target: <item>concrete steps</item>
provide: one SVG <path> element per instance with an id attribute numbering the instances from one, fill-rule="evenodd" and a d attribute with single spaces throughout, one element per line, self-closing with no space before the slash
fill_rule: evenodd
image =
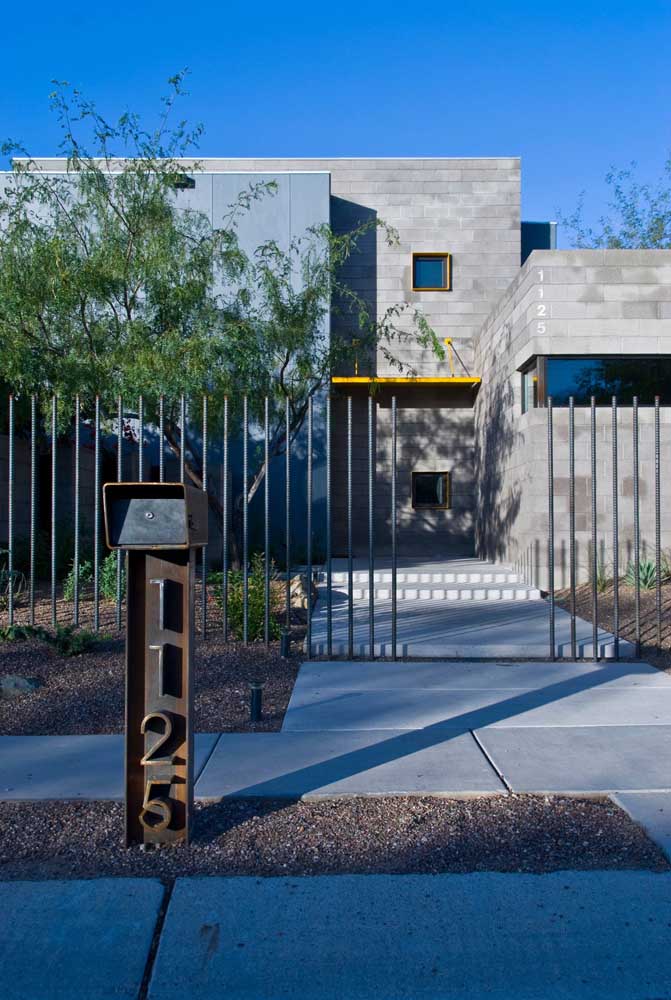
<path id="1" fill-rule="evenodd" d="M 397 585 L 421 585 L 432 584 L 441 586 L 449 584 L 473 585 L 494 584 L 524 584 L 523 576 L 505 567 L 470 570 L 440 570 L 428 571 L 399 569 L 397 573 Z M 373 571 L 373 583 L 390 584 L 392 579 L 392 572 L 388 569 Z M 353 585 L 369 585 L 369 574 L 367 570 L 353 570 Z M 332 573 L 332 583 L 340 588 L 348 583 L 348 575 L 346 571 L 337 570 Z M 319 582 L 326 582 L 326 572 L 322 570 L 317 574 Z"/>
<path id="2" fill-rule="evenodd" d="M 397 600 L 408 601 L 524 601 L 540 600 L 541 592 L 537 589 L 520 584 L 512 586 L 474 586 L 470 587 L 456 586 L 432 587 L 434 586 L 405 587 L 397 588 L 396 594 Z M 391 600 L 391 590 L 389 586 L 374 587 L 373 596 L 375 600 Z M 369 588 L 353 586 L 353 600 L 368 600 L 370 592 Z M 334 592 L 348 594 L 347 587 L 334 586 Z"/>

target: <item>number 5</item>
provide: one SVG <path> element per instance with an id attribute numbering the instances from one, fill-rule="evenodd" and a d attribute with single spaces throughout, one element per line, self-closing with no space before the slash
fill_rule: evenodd
<path id="1" fill-rule="evenodd" d="M 151 788 L 156 785 L 169 787 L 171 781 L 151 779 L 146 782 L 142 811 L 139 818 L 144 828 L 159 833 L 168 827 L 172 819 L 172 806 L 168 798 L 160 797 L 151 798 Z M 149 820 L 149 816 L 154 816 L 154 821 Z M 156 811 L 162 814 L 159 818 L 156 814 Z"/>

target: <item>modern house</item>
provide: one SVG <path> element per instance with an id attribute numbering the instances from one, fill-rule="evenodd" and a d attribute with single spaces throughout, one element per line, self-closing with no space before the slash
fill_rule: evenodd
<path id="1" fill-rule="evenodd" d="M 182 205 L 201 209 L 217 225 L 238 193 L 255 180 L 274 180 L 275 196 L 258 201 L 238 220 L 241 243 L 248 250 L 271 238 L 283 243 L 313 225 L 327 221 L 340 232 L 372 218 L 382 219 L 398 231 L 398 245 L 390 246 L 372 230 L 350 261 L 344 277 L 380 317 L 394 303 L 405 302 L 419 309 L 446 344 L 445 360 L 415 346 L 401 348 L 414 376 L 400 376 L 382 358 L 361 358 L 354 371 L 333 373 L 333 452 L 334 554 L 345 555 L 345 425 L 347 396 L 353 407 L 353 541 L 355 554 L 365 555 L 368 544 L 368 399 L 374 387 L 376 479 L 375 540 L 377 553 L 388 552 L 390 540 L 391 399 L 396 398 L 398 410 L 398 544 L 401 555 L 422 558 L 474 555 L 515 564 L 533 585 L 547 587 L 547 399 L 554 398 L 556 430 L 555 469 L 559 583 L 567 582 L 566 533 L 568 529 L 567 406 L 571 394 L 576 403 L 576 531 L 580 580 L 587 578 L 590 531 L 589 400 L 595 394 L 598 408 L 599 474 L 599 556 L 605 564 L 612 560 L 610 478 L 612 473 L 611 396 L 619 395 L 620 541 L 623 565 L 632 545 L 632 395 L 640 399 L 640 528 L 644 552 L 651 544 L 654 530 L 652 440 L 654 395 L 662 397 L 662 467 L 671 469 L 671 251 L 556 251 L 556 224 L 521 221 L 521 163 L 518 157 L 489 158 L 309 159 L 206 159 L 182 162 L 191 184 L 176 195 Z M 671 510 L 665 510 L 661 524 L 663 548 L 671 547 Z M 334 315 L 325 336 L 352 336 Z M 65 161 L 48 158 L 37 163 L 44 171 L 63 171 Z M 323 472 L 318 463 L 314 497 L 323 499 Z M 296 472 L 297 512 L 304 479 Z"/>

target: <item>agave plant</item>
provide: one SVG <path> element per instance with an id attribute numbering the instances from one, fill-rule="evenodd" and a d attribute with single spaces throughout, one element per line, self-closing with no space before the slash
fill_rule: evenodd
<path id="1" fill-rule="evenodd" d="M 639 561 L 639 570 L 638 577 L 641 590 L 651 590 L 655 588 L 657 580 L 656 564 L 655 560 L 649 559 Z M 665 555 L 660 562 L 660 579 L 662 583 L 668 581 L 671 577 L 671 568 L 668 560 Z M 636 582 L 636 569 L 635 564 L 630 562 L 625 575 L 625 583 L 630 586 L 635 586 Z"/>

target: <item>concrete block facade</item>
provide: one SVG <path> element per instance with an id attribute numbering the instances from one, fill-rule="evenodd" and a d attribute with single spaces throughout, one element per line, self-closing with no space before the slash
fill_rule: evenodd
<path id="1" fill-rule="evenodd" d="M 548 589 L 548 542 L 547 409 L 539 408 L 522 413 L 522 379 L 519 369 L 536 356 L 671 355 L 671 251 L 534 251 L 479 333 L 476 345 L 476 365 L 484 377 L 475 408 L 475 479 L 477 486 L 476 546 L 480 556 L 511 561 L 525 572 L 530 583 Z M 591 474 L 589 408 L 577 406 L 575 413 L 576 511 L 578 580 L 588 580 L 591 546 Z M 613 566 L 612 446 L 611 413 L 608 407 L 597 407 L 597 558 L 608 576 Z M 569 510 L 568 505 L 568 409 L 556 406 L 553 419 L 555 471 L 556 585 L 568 585 Z M 633 461 L 631 400 L 622 399 L 617 423 L 618 451 L 619 562 L 622 573 L 633 556 Z M 654 412 L 651 406 L 639 407 L 640 446 L 640 514 L 642 558 L 651 558 L 654 551 Z M 671 469 L 671 406 L 661 406 L 661 469 Z M 671 549 L 671 509 L 662 503 L 662 548 Z"/>

